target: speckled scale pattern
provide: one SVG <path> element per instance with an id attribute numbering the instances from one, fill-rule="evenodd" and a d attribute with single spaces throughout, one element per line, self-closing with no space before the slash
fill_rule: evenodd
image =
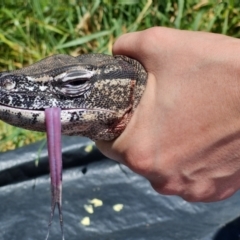
<path id="1" fill-rule="evenodd" d="M 141 64 L 135 60 L 124 56 L 113 56 L 101 54 L 86 54 L 75 57 L 60 54 L 49 57 L 22 69 L 9 72 L 0 73 L 0 119 L 16 126 L 38 131 L 46 131 L 45 122 L 44 109 L 56 106 L 62 109 L 61 113 L 62 133 L 68 135 L 80 135 L 88 137 L 94 140 L 111 140 L 119 136 L 128 123 L 144 92 L 147 80 L 147 73 Z"/>

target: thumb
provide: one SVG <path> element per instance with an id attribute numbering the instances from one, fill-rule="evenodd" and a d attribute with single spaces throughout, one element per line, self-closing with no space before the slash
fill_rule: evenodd
<path id="1" fill-rule="evenodd" d="M 125 34 L 119 37 L 116 41 L 113 46 L 113 55 L 124 55 L 137 60 L 146 68 L 150 53 L 149 52 L 149 48 L 147 42 L 148 40 L 145 38 L 149 38 L 151 35 L 148 34 L 149 30 L 145 30 L 143 31 L 142 31 L 130 33 Z"/>
<path id="2" fill-rule="evenodd" d="M 134 58 L 140 58 L 139 49 L 141 43 L 140 38 L 142 34 L 142 32 L 132 32 L 134 33 L 129 33 L 121 35 L 116 41 L 113 46 L 113 55 L 123 55 Z"/>
<path id="3" fill-rule="evenodd" d="M 143 65 L 148 72 L 152 70 L 152 63 L 156 57 L 158 60 L 159 58 L 158 54 L 161 49 L 161 45 L 159 45 L 159 40 L 162 36 L 161 32 L 162 28 L 160 27 L 155 27 L 146 30 L 124 34 L 117 39 L 113 46 L 113 55 L 124 55 L 137 60 Z"/>

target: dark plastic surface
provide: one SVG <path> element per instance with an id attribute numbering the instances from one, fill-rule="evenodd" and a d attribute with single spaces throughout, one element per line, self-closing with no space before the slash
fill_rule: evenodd
<path id="1" fill-rule="evenodd" d="M 228 199 L 220 202 L 208 204 L 198 203 L 190 204 L 177 197 L 171 196 L 162 196 L 156 193 L 145 179 L 135 174 L 128 168 L 106 158 L 96 149 L 91 141 L 85 138 L 75 137 L 63 137 L 63 211 L 65 239 L 70 240 L 100 239 L 107 240 L 142 240 L 198 240 L 237 240 L 240 233 L 240 220 L 229 223 L 240 215 L 240 191 Z M 0 240 L 45 240 L 50 210 L 50 186 L 46 145 L 41 152 L 38 167 L 35 161 L 42 143 L 38 143 L 12 151 L 0 154 Z M 50 234 L 49 240 L 61 240 L 61 235 L 57 212 L 56 211 Z M 94 212 L 90 214 L 85 210 L 84 205 L 91 205 L 88 201 L 95 198 L 102 201 L 103 205 L 98 207 L 93 207 Z M 84 217 L 90 217 L 90 226 L 84 226 L 81 222 Z M 123 208 L 120 212 L 115 212 L 112 207 L 117 204 L 122 204 Z"/>

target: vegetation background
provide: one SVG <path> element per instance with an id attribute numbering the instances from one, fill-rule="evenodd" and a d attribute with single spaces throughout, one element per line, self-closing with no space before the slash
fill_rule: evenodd
<path id="1" fill-rule="evenodd" d="M 240 36 L 240 0 L 214 0 L 144 0 L 98 0 L 92 1 L 62 0 L 29 0 L 25 1 L 7 0 L 0 0 L 0 71 L 16 69 L 33 63 L 47 56 L 58 53 L 63 53 L 74 55 L 97 52 L 111 54 L 112 45 L 117 37 L 128 32 L 137 31 L 156 26 L 165 26 L 173 28 L 220 33 L 239 38 Z M 44 133 L 32 132 L 10 126 L 0 121 L 0 151 L 10 150 L 41 139 L 45 137 Z"/>

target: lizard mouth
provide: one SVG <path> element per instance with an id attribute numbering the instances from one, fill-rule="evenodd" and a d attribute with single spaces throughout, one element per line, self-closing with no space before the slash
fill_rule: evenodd
<path id="1" fill-rule="evenodd" d="M 66 109 L 61 109 L 60 119 L 62 126 L 62 133 L 68 135 L 79 135 L 91 126 L 96 125 L 96 119 L 97 119 L 103 122 L 108 121 L 108 119 L 117 119 L 119 114 L 115 111 L 97 108 L 89 109 L 82 108 Z M 46 132 L 46 126 L 45 109 L 31 109 L 17 108 L 1 105 L 0 106 L 0 120 L 7 122 L 12 125 L 30 130 L 37 131 Z"/>
<path id="2" fill-rule="evenodd" d="M 36 108 L 29 109 L 18 107 L 9 106 L 2 104 L 0 104 L 0 109 L 3 109 L 3 111 L 11 111 L 12 113 L 16 112 L 21 113 L 27 112 L 38 113 L 42 113 L 46 110 L 45 109 L 53 107 L 57 107 L 59 106 L 51 106 L 44 108 L 34 109 Z M 78 111 L 80 112 L 89 111 L 104 112 L 113 113 L 114 115 L 115 111 L 107 109 L 99 108 L 67 108 L 63 108 L 59 107 L 61 110 L 62 111 Z M 0 118 L 1 120 L 1 116 L 0 114 Z"/>

